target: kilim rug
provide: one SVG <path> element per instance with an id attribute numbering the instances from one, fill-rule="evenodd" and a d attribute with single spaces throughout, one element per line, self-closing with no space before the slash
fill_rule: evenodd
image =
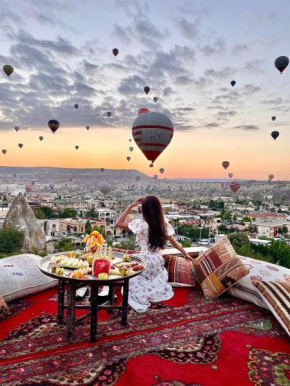
<path id="1" fill-rule="evenodd" d="M 75 338 L 73 342 L 67 340 L 64 326 L 56 326 L 57 297 L 55 288 L 10 304 L 11 316 L 0 323 L 0 385 L 93 385 L 106 386 L 110 385 L 123 386 L 192 386 L 197 385 L 212 386 L 243 386 L 252 385 L 259 386 L 290 385 L 290 343 L 286 334 L 269 312 L 254 305 L 228 296 L 223 296 L 216 300 L 207 301 L 199 290 L 175 289 L 175 295 L 171 300 L 153 305 L 148 312 L 139 315 L 130 309 L 128 326 L 121 326 L 119 311 L 108 314 L 104 311 L 99 312 L 98 341 L 94 344 L 89 343 L 89 319 L 76 327 Z"/>

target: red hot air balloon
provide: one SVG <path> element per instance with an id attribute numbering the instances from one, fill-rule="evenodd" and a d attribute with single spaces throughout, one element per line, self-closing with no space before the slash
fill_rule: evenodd
<path id="1" fill-rule="evenodd" d="M 150 92 L 150 87 L 149 86 L 145 86 L 144 89 L 144 93 L 145 91 L 146 95 Z"/>
<path id="2" fill-rule="evenodd" d="M 134 140 L 147 159 L 153 163 L 163 151 L 164 151 L 171 141 L 174 133 L 173 125 L 170 119 L 165 115 L 161 113 L 157 112 L 147 112 L 149 113 L 137 115 L 138 116 L 133 123 L 132 128 L 132 135 Z"/>
<path id="3" fill-rule="evenodd" d="M 21 149 L 23 146 L 24 145 L 20 143 L 19 145 L 18 143 L 19 148 Z"/>
<path id="4" fill-rule="evenodd" d="M 118 56 L 119 50 L 116 48 L 115 48 L 112 50 L 112 52 L 116 58 L 117 54 Z"/>
<path id="5" fill-rule="evenodd" d="M 233 181 L 229 183 L 229 186 L 232 192 L 235 193 L 239 191 L 237 190 L 239 190 L 241 186 L 239 182 L 235 182 Z"/>
<path id="6" fill-rule="evenodd" d="M 140 108 L 138 111 L 138 115 L 141 114 L 145 113 L 150 112 L 150 110 L 146 108 Z"/>
<path id="7" fill-rule="evenodd" d="M 222 165 L 224 168 L 226 170 L 230 164 L 228 161 L 224 161 L 223 160 Z"/>

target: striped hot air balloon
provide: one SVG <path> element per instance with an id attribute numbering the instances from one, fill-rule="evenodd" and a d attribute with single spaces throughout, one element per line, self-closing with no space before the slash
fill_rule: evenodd
<path id="1" fill-rule="evenodd" d="M 161 113 L 155 112 L 149 112 L 147 113 L 141 114 L 137 117 L 133 123 L 132 128 L 132 135 L 134 140 L 147 159 L 153 163 L 163 151 L 164 151 L 171 141 L 173 136 L 174 131 L 173 124 L 169 118 L 165 115 Z"/>
<path id="2" fill-rule="evenodd" d="M 227 161 L 223 161 L 222 163 L 222 167 L 223 166 L 225 170 L 229 167 L 230 163 Z"/>
<path id="3" fill-rule="evenodd" d="M 222 182 L 221 185 L 222 189 L 225 190 L 227 189 L 228 185 L 228 183 L 226 182 Z"/>
<path id="4" fill-rule="evenodd" d="M 241 186 L 239 182 L 233 181 L 229 183 L 229 186 L 232 192 L 235 193 L 239 191 L 237 190 L 239 190 Z"/>

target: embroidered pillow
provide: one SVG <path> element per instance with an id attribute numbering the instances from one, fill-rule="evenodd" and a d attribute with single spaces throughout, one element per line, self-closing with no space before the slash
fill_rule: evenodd
<path id="1" fill-rule="evenodd" d="M 195 273 L 195 269 L 193 263 L 189 260 L 179 256 L 169 256 L 164 256 L 165 262 L 165 267 L 168 272 L 168 281 L 172 286 L 181 287 L 194 287 L 198 286 L 200 289 Z"/>
<path id="2" fill-rule="evenodd" d="M 273 282 L 271 281 L 258 281 L 254 283 L 259 291 L 261 296 L 275 317 L 279 322 L 288 334 L 290 336 L 290 282 L 278 281 Z"/>
<path id="3" fill-rule="evenodd" d="M 249 267 L 246 266 L 237 255 L 227 237 L 220 240 L 209 249 L 204 252 L 198 259 L 196 265 L 196 275 L 200 283 L 205 296 L 209 298 L 216 298 L 238 282 L 238 281 L 249 273 Z"/>

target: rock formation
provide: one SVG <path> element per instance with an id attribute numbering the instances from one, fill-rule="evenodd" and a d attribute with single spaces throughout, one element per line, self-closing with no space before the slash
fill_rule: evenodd
<path id="1" fill-rule="evenodd" d="M 23 231 L 25 236 L 22 251 L 25 252 L 31 252 L 33 248 L 41 250 L 45 247 L 46 237 L 45 233 L 42 229 L 35 216 L 33 211 L 29 205 L 25 197 L 20 193 L 14 200 L 7 215 L 4 223 L 3 228 L 8 228 L 10 225 L 21 231 Z"/>

